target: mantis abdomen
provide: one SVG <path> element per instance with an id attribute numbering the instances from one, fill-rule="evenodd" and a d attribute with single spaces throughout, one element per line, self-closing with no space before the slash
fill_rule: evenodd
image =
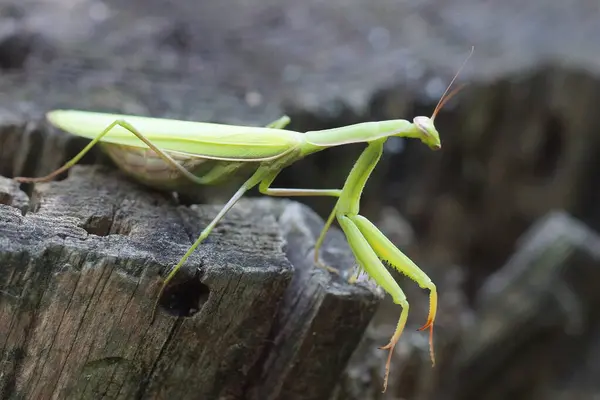
<path id="1" fill-rule="evenodd" d="M 102 149 L 123 172 L 142 183 L 155 189 L 168 191 L 185 192 L 190 186 L 190 180 L 179 171 L 156 154 L 152 149 L 108 143 L 101 143 Z M 205 185 L 216 185 L 227 181 L 233 177 L 243 174 L 247 175 L 257 168 L 260 163 L 223 161 L 193 157 L 182 153 L 165 151 L 173 159 L 192 174 L 201 179 Z"/>

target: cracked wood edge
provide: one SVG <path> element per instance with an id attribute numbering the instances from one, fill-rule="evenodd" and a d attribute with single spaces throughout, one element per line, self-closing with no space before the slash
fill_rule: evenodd
<path id="1" fill-rule="evenodd" d="M 285 212 L 311 220 L 313 229 L 323 222 L 305 207 L 293 209 L 293 203 L 244 200 L 222 222 L 190 260 L 177 281 L 175 303 L 188 295 L 204 302 L 193 317 L 178 319 L 161 312 L 153 327 L 148 325 L 149 313 L 160 282 L 159 272 L 176 262 L 209 219 L 219 210 L 217 206 L 182 207 L 166 195 L 151 192 L 104 167 L 74 167 L 66 181 L 36 185 L 30 202 L 4 179 L 0 187 L 6 194 L 0 208 L 0 235 L 1 279 L 0 326 L 3 352 L 0 388 L 3 394 L 40 398 L 72 396 L 90 399 L 102 392 L 108 398 L 128 398 L 141 395 L 145 398 L 235 398 L 247 394 L 263 393 L 275 398 L 281 393 L 290 393 L 291 398 L 303 398 L 302 389 L 314 387 L 310 395 L 320 399 L 329 394 L 374 312 L 381 293 L 368 288 L 332 282 L 326 272 L 307 268 L 308 237 L 283 231 L 289 245 L 281 236 L 281 227 L 293 227 Z M 341 233 L 334 230 L 325 250 L 336 253 Z M 278 224 L 272 214 L 276 204 L 287 204 Z M 286 365 L 274 375 L 272 365 Z"/>

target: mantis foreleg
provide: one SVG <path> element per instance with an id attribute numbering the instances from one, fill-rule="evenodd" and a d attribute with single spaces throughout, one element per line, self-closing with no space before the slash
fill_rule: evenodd
<path id="1" fill-rule="evenodd" d="M 381 156 L 385 139 L 371 142 L 358 159 L 347 179 L 337 204 L 335 214 L 347 238 L 351 248 L 361 268 L 368 273 L 371 278 L 392 296 L 394 302 L 403 308 L 395 331 L 388 345 L 381 348 L 389 350 L 384 381 L 384 392 L 386 387 L 389 374 L 389 368 L 394 348 L 401 335 L 407 320 L 409 306 L 404 293 L 380 260 L 380 258 L 418 283 L 421 288 L 430 289 L 430 308 L 427 322 L 420 330 L 430 328 L 430 355 L 434 364 L 434 358 L 432 338 L 433 327 L 437 306 L 437 292 L 435 286 L 423 271 L 422 271 L 390 241 L 369 221 L 359 214 L 360 198 L 366 182 Z"/>
<path id="2" fill-rule="evenodd" d="M 391 295 L 394 302 L 402 307 L 402 311 L 395 331 L 388 345 L 380 349 L 389 349 L 384 380 L 384 391 L 386 390 L 390 366 L 394 348 L 403 331 L 407 320 L 409 308 L 409 304 L 404 293 L 388 271 L 381 262 L 369 243 L 354 222 L 352 218 L 344 215 L 338 215 L 338 220 L 341 227 L 345 234 L 355 256 L 361 268 L 368 273 L 373 280 L 383 287 L 385 291 Z"/>

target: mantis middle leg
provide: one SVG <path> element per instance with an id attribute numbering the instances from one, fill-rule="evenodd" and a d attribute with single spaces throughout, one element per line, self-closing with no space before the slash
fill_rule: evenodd
<path id="1" fill-rule="evenodd" d="M 259 188 L 260 193 L 271 196 L 278 197 L 311 196 L 327 196 L 340 198 L 339 197 L 342 191 L 341 189 L 304 189 L 282 188 L 271 188 L 270 186 L 280 171 L 276 171 L 260 183 Z M 328 265 L 319 259 L 319 252 L 326 236 L 326 234 L 333 221 L 337 204 L 336 204 L 320 233 L 314 247 L 314 261 L 317 266 L 330 272 L 338 275 L 340 274 L 339 270 Z"/>

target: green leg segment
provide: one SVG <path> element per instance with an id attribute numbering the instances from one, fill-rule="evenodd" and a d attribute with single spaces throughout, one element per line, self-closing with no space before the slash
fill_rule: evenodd
<path id="1" fill-rule="evenodd" d="M 315 261 L 319 266 L 318 251 L 323 242 L 326 232 L 336 217 L 345 234 L 360 267 L 364 271 L 391 296 L 394 302 L 403 308 L 395 331 L 390 341 L 383 349 L 389 350 L 385 373 L 384 392 L 389 376 L 389 369 L 394 348 L 404 329 L 408 317 L 409 305 L 404 293 L 382 262 L 383 260 L 418 283 L 420 287 L 430 291 L 430 308 L 427 323 L 419 330 L 430 329 L 430 356 L 435 364 L 433 348 L 433 328 L 437 307 L 437 294 L 436 287 L 425 273 L 421 270 L 369 221 L 359 214 L 360 198 L 366 182 L 381 156 L 385 139 L 381 139 L 370 143 L 358 159 L 347 179 L 342 190 L 330 189 L 313 190 L 309 189 L 274 189 L 269 187 L 279 172 L 272 173 L 261 182 L 259 188 L 262 194 L 274 196 L 327 196 L 338 197 L 338 201 L 327 220 L 315 246 Z"/>
<path id="2" fill-rule="evenodd" d="M 154 306 L 151 319 L 151 325 L 154 320 L 157 307 L 161 296 L 164 290 L 168 284 L 173 278 L 185 262 L 201 243 L 204 240 L 208 237 L 213 229 L 224 216 L 237 202 L 247 191 L 261 182 L 264 178 L 268 171 L 260 167 L 236 192 L 207 226 L 203 230 L 197 239 L 180 260 L 171 270 L 164 280 Z"/>
<path id="3" fill-rule="evenodd" d="M 340 197 L 342 190 L 338 189 L 295 189 L 287 188 L 283 189 L 279 188 L 270 188 L 270 186 L 280 171 L 277 171 L 262 181 L 259 187 L 260 193 L 271 196 L 278 197 L 289 197 L 312 196 L 323 196 Z M 320 234 L 315 244 L 314 253 L 314 261 L 317 266 L 330 272 L 338 275 L 340 274 L 339 270 L 329 266 L 320 260 L 319 255 L 319 251 L 322 244 L 335 215 L 335 208 L 334 208 Z"/>
<path id="4" fill-rule="evenodd" d="M 430 289 L 430 309 L 427 322 L 420 330 L 430 328 L 430 355 L 434 364 L 433 345 L 432 341 L 433 327 L 437 306 L 437 292 L 435 286 L 423 271 L 422 271 L 390 241 L 369 221 L 364 217 L 359 215 L 359 206 L 361 194 L 366 182 L 382 154 L 385 138 L 370 143 L 359 158 L 348 177 L 336 206 L 336 216 L 346 236 L 354 254 L 361 268 L 392 297 L 394 302 L 403 308 L 395 331 L 389 343 L 381 349 L 389 350 L 384 383 L 384 392 L 387 385 L 392 354 L 405 326 L 408 315 L 409 305 L 404 293 L 380 260 L 384 260 L 392 266 L 418 283 L 421 288 Z"/>
<path id="5" fill-rule="evenodd" d="M 282 129 L 290 123 L 290 119 L 288 116 L 284 115 L 278 119 L 268 124 L 266 127 L 276 129 Z"/>
<path id="6" fill-rule="evenodd" d="M 167 153 L 157 147 L 148 139 L 134 127 L 126 121 L 122 120 L 116 120 L 105 129 L 95 138 L 91 142 L 87 144 L 85 148 L 63 166 L 44 177 L 32 178 L 16 177 L 15 180 L 21 182 L 32 182 L 36 183 L 49 181 L 78 163 L 81 159 L 86 154 L 110 131 L 117 126 L 119 126 L 129 131 L 137 137 L 149 147 L 168 164 L 176 169 L 193 182 L 197 184 L 205 184 L 204 180 L 200 177 L 195 176 L 178 163 Z"/>

